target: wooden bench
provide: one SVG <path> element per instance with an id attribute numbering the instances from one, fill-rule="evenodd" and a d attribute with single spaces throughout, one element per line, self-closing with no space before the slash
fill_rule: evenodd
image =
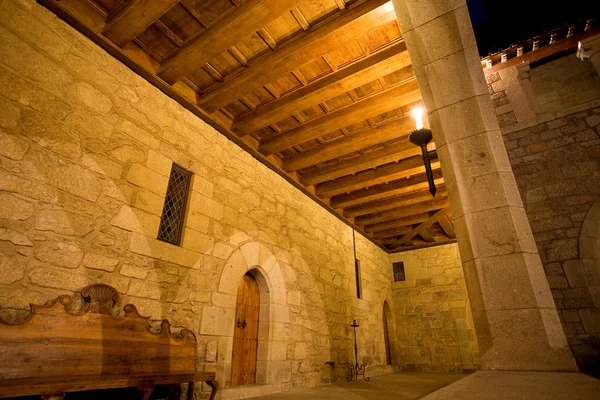
<path id="1" fill-rule="evenodd" d="M 129 304 L 124 307 L 125 315 L 117 318 L 112 315 L 114 307 L 119 301 L 119 296 L 115 288 L 102 284 L 94 284 L 81 289 L 84 311 L 74 311 L 76 301 L 70 296 L 61 296 L 48 305 L 31 305 L 31 313 L 23 323 L 10 324 L 0 318 L 0 398 L 36 395 L 41 395 L 42 399 L 60 400 L 69 392 L 114 388 L 138 387 L 142 392 L 141 398 L 148 400 L 156 385 L 179 385 L 188 383 L 187 400 L 193 400 L 194 382 L 204 381 L 212 388 L 210 399 L 214 400 L 218 387 L 214 372 L 196 372 L 196 339 L 194 334 L 186 328 L 176 335 L 171 332 L 169 322 L 164 319 L 156 329 L 152 329 L 149 318 L 140 316 L 135 306 Z"/>

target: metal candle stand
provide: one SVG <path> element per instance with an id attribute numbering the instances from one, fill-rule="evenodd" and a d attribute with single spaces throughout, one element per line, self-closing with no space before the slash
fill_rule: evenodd
<path id="1" fill-rule="evenodd" d="M 355 359 L 356 361 L 354 365 L 351 364 L 349 367 L 350 376 L 347 377 L 347 381 L 352 381 L 355 377 L 357 381 L 360 374 L 367 383 L 371 379 L 365 375 L 366 367 L 363 363 L 359 364 L 358 361 L 357 339 L 356 334 L 356 328 L 359 326 L 354 319 L 352 326 L 354 330 L 354 345 Z"/>

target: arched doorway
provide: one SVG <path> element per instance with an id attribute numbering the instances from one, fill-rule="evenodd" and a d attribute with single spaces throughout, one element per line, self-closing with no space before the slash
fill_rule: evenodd
<path id="1" fill-rule="evenodd" d="M 256 375 L 259 319 L 260 307 L 260 296 L 259 287 L 255 279 L 250 273 L 246 273 L 242 278 L 238 286 L 233 344 L 231 376 L 231 386 L 256 383 Z"/>
<path id="2" fill-rule="evenodd" d="M 386 301 L 384 301 L 382 313 L 382 318 L 384 338 L 385 351 L 386 361 L 386 365 L 391 365 L 392 363 L 391 350 L 389 334 L 388 323 L 388 319 L 387 315 L 389 308 L 389 306 Z"/>

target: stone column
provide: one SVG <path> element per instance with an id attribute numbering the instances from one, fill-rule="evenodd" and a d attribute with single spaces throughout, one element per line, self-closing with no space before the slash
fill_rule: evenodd
<path id="1" fill-rule="evenodd" d="M 465 0 L 393 0 L 426 107 L 449 194 L 462 262 L 479 342 L 482 368 L 503 370 L 574 371 L 577 367 L 569 351 L 507 155 L 486 84 Z"/>
<path id="2" fill-rule="evenodd" d="M 600 33 L 591 37 L 585 39 L 579 42 L 578 45 L 577 57 L 583 60 L 590 60 L 594 66 L 597 72 L 600 74 Z"/>

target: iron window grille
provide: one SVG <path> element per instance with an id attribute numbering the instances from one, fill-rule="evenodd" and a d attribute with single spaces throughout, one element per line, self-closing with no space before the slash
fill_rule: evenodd
<path id="1" fill-rule="evenodd" d="M 394 281 L 396 282 L 400 281 L 404 281 L 406 280 L 405 276 L 404 263 L 402 262 L 394 262 L 393 265 L 393 269 Z"/>
<path id="2" fill-rule="evenodd" d="M 181 240 L 183 228 L 185 213 L 192 173 L 187 171 L 173 163 L 169 180 L 163 209 L 159 227 L 158 239 L 175 245 L 179 245 Z"/>

